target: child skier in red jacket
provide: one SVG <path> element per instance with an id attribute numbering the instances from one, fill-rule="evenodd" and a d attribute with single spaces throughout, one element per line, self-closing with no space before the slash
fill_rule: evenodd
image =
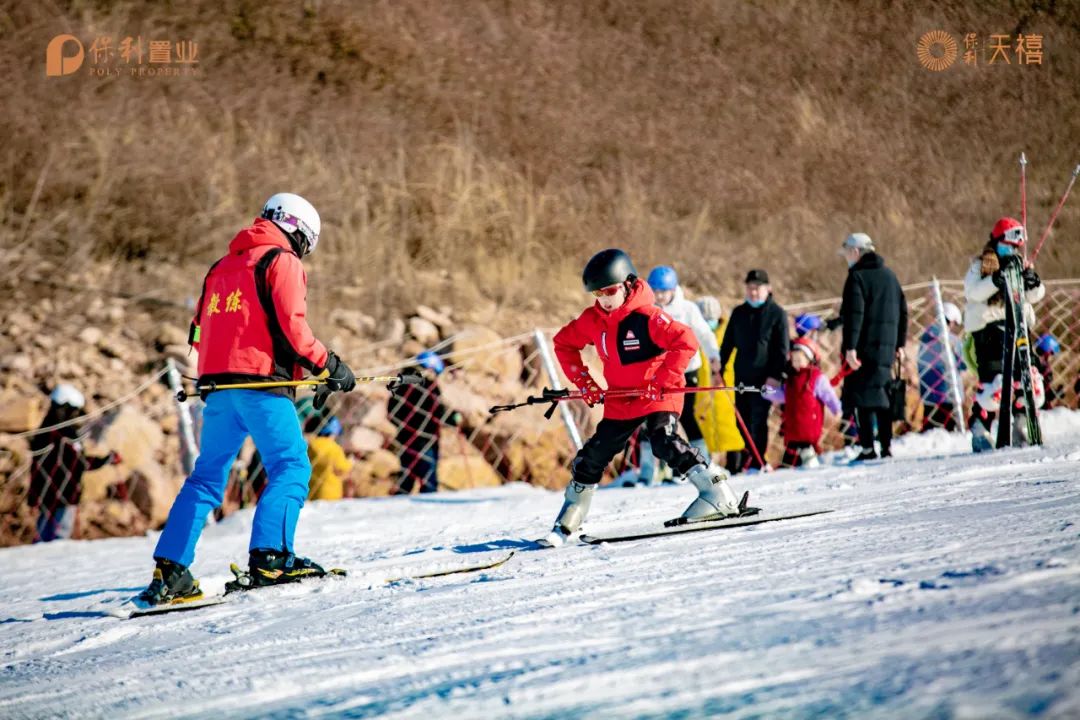
<path id="1" fill-rule="evenodd" d="M 678 322 L 655 306 L 652 289 L 639 279 L 628 255 L 619 249 L 607 249 L 593 256 L 582 273 L 585 288 L 598 300 L 554 336 L 555 352 L 566 376 L 577 386 L 589 406 L 604 402 L 604 415 L 595 432 L 572 461 L 572 479 L 566 490 L 564 504 L 544 544 L 560 545 L 579 531 L 604 470 L 638 427 L 644 424 L 656 456 L 668 463 L 676 473 L 685 475 L 700 493 L 683 514 L 687 518 L 725 517 L 739 514 L 739 502 L 725 481 L 729 475 L 676 434 L 683 399 L 680 393 L 665 393 L 665 389 L 685 387 L 685 369 L 699 348 L 691 329 Z M 604 367 L 604 378 L 609 390 L 641 390 L 641 395 L 605 398 L 605 392 L 591 376 L 579 352 L 588 345 L 594 345 Z"/>
<path id="2" fill-rule="evenodd" d="M 826 408 L 834 415 L 841 415 L 841 404 L 828 378 L 818 366 L 819 358 L 816 342 L 807 337 L 800 337 L 793 342 L 790 354 L 789 374 L 782 387 L 772 388 L 767 386 L 762 396 L 775 403 L 784 405 L 783 420 L 783 433 L 786 445 L 781 467 L 792 467 L 801 466 L 814 467 L 819 466 L 820 440 L 824 426 L 824 412 Z"/>

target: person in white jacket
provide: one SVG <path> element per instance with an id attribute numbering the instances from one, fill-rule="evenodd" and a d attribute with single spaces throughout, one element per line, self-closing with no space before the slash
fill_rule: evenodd
<path id="1" fill-rule="evenodd" d="M 678 280 L 677 272 L 671 266 L 657 266 L 649 274 L 647 280 L 656 297 L 656 305 L 676 320 L 690 327 L 709 363 L 714 385 L 719 383 L 719 347 L 715 334 L 696 303 L 687 300 Z M 680 421 L 689 442 L 707 455 L 708 450 L 694 412 L 695 395 L 689 392 L 685 397 Z M 701 355 L 696 355 L 687 366 L 685 375 L 687 387 L 698 387 L 698 372 L 702 364 Z"/>
<path id="2" fill-rule="evenodd" d="M 974 259 L 965 277 L 964 286 L 966 303 L 964 315 L 964 328 L 973 341 L 979 383 L 971 420 L 973 451 L 978 452 L 991 449 L 989 431 L 997 410 L 994 394 L 1001 386 L 1004 354 L 1006 345 L 1005 330 L 1005 309 L 1000 258 L 1022 252 L 1025 240 L 1023 225 L 1014 218 L 1004 217 L 996 223 L 980 255 Z M 1033 267 L 1027 265 L 1023 272 L 1025 299 L 1024 315 L 1029 328 L 1035 324 L 1034 305 L 1045 297 L 1045 287 Z"/>

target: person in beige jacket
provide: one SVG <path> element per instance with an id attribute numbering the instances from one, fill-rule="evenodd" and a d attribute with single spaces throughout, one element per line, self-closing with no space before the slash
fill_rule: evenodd
<path id="1" fill-rule="evenodd" d="M 974 259 L 965 277 L 964 285 L 966 304 L 964 315 L 964 328 L 972 336 L 979 383 L 971 420 L 973 451 L 978 452 L 991 449 L 989 430 L 998 408 L 993 396 L 999 391 L 1006 343 L 1005 332 L 1005 308 L 1000 258 L 1022 252 L 1025 239 L 1023 226 L 1013 218 L 1002 218 L 997 222 L 979 256 Z M 1034 305 L 1045 297 L 1045 287 L 1032 266 L 1026 266 L 1023 272 L 1025 299 L 1024 315 L 1029 328 L 1035 323 Z"/>

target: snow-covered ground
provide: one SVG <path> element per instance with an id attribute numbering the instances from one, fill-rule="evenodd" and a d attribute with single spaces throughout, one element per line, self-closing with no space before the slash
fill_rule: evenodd
<path id="1" fill-rule="evenodd" d="M 380 580 L 402 570 L 444 567 L 519 547 L 546 531 L 561 501 L 560 495 L 521 485 L 446 495 L 310 504 L 300 520 L 299 551 L 354 571 L 351 577 L 237 596 L 236 601 L 190 612 L 122 621 L 92 614 L 139 590 L 149 580 L 154 537 L 51 544 L 0 550 L 0 717 L 174 717 L 311 716 L 461 718 L 530 717 L 856 717 L 937 718 L 1080 717 L 1080 416 L 1057 410 L 1046 417 L 1047 447 L 972 456 L 964 439 L 943 434 L 903 438 L 893 461 L 850 468 L 786 471 L 732 482 L 772 512 L 836 509 L 831 515 L 656 540 L 540 551 L 523 549 L 505 566 L 483 573 L 385 585 Z M 595 532 L 663 520 L 679 513 L 692 497 L 685 485 L 644 489 L 608 489 L 597 494 L 587 529 Z M 208 589 L 221 588 L 230 560 L 244 561 L 250 514 L 243 513 L 205 531 L 194 569 Z"/>

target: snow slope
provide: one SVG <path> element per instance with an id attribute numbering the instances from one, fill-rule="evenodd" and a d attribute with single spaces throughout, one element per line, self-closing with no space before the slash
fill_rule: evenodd
<path id="1" fill-rule="evenodd" d="M 154 537 L 41 545 L 0 550 L 0 717 L 468 717 L 928 717 L 939 718 L 1080 717 L 1080 416 L 1057 410 L 1046 417 L 1048 446 L 972 457 L 964 438 L 941 433 L 902 439 L 894 461 L 860 467 L 781 472 L 732 482 L 771 511 L 837 510 L 826 516 L 649 541 L 521 552 L 507 565 L 485 573 L 384 585 L 395 569 L 431 569 L 520 547 L 545 532 L 561 502 L 559 495 L 521 485 L 447 495 L 310 504 L 301 519 L 300 551 L 354 571 L 350 578 L 262 591 L 198 611 L 123 621 L 93 615 L 139 589 L 149 580 Z M 685 485 L 647 489 L 607 489 L 597 495 L 587 527 L 591 532 L 646 524 L 679 514 L 692 497 Z M 244 560 L 251 515 L 242 513 L 206 531 L 194 569 L 208 589 L 221 588 L 230 560 Z"/>

